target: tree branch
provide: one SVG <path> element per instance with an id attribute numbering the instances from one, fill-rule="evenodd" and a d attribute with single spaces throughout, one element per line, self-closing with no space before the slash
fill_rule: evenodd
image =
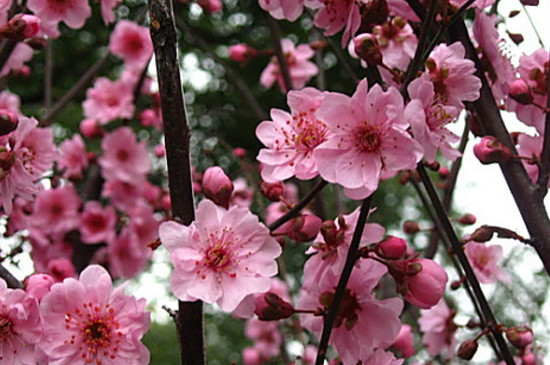
<path id="1" fill-rule="evenodd" d="M 1 264 L 0 265 L 0 278 L 4 279 L 5 280 L 8 287 L 14 289 L 23 289 L 23 284 L 9 271 Z"/>
<path id="2" fill-rule="evenodd" d="M 172 5 L 170 0 L 148 0 L 151 23 L 150 28 L 154 48 L 161 100 L 161 105 L 164 129 L 170 193 L 173 217 L 188 226 L 195 219 L 190 157 L 190 133 L 179 70 L 177 39 Z M 179 301 L 179 308 L 176 319 L 180 349 L 180 360 L 182 365 L 205 365 L 202 301 L 188 302 Z"/>
<path id="3" fill-rule="evenodd" d="M 545 122 L 544 136 L 543 147 L 540 158 L 541 162 L 537 182 L 537 188 L 541 202 L 547 193 L 548 189 L 548 181 L 550 173 L 550 66 L 549 66 L 546 77 L 547 77 L 547 83 L 546 87 L 547 99 L 546 107 L 547 107 Z"/>
<path id="4" fill-rule="evenodd" d="M 285 87 L 287 92 L 293 89 L 293 85 L 287 60 L 283 52 L 281 41 L 282 39 L 279 25 L 277 21 L 272 17 L 268 13 L 267 18 L 267 22 L 271 33 L 272 41 L 276 57 L 279 64 L 279 68 L 282 75 Z"/>

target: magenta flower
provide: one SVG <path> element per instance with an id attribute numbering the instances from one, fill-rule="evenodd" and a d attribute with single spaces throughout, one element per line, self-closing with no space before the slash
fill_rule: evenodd
<path id="1" fill-rule="evenodd" d="M 86 95 L 86 99 L 82 104 L 85 117 L 97 120 L 101 124 L 105 124 L 116 119 L 125 119 L 133 117 L 135 107 L 134 102 L 133 89 L 130 84 L 122 80 L 112 81 L 104 77 L 100 77 L 95 82 L 93 88 L 88 89 Z"/>
<path id="2" fill-rule="evenodd" d="M 8 365 L 33 365 L 37 363 L 35 355 L 35 350 L 36 344 L 40 341 L 42 333 L 42 325 L 37 300 L 32 296 L 20 289 L 9 289 L 3 279 L 0 279 L 0 363 Z"/>
<path id="3" fill-rule="evenodd" d="M 76 29 L 80 28 L 84 25 L 85 21 L 91 14 L 91 9 L 88 3 L 88 0 L 65 0 L 61 1 L 57 0 L 28 0 L 27 4 L 28 8 L 44 22 L 48 24 L 55 24 L 56 28 L 58 23 L 62 21 L 71 28 Z"/>
<path id="4" fill-rule="evenodd" d="M 408 126 L 403 107 L 403 99 L 398 90 L 392 87 L 385 92 L 376 84 L 369 92 L 366 80 L 362 80 L 352 98 L 338 93 L 328 93 L 317 113 L 318 117 L 323 120 L 333 134 L 313 151 L 321 177 L 330 182 L 342 185 L 347 196 L 353 199 L 362 199 L 373 193 L 378 187 L 380 179 L 394 176 L 399 170 L 413 169 L 422 156 L 422 148 L 406 131 Z"/>
<path id="5" fill-rule="evenodd" d="M 196 220 L 188 227 L 175 222 L 166 222 L 160 225 L 159 235 L 162 242 L 171 253 L 171 260 L 175 267 L 170 279 L 171 289 L 175 296 L 184 301 L 192 301 L 200 299 L 208 303 L 216 303 L 223 311 L 233 311 L 247 295 L 267 291 L 271 284 L 270 278 L 277 273 L 277 264 L 275 260 L 281 253 L 280 245 L 270 236 L 267 228 L 247 209 L 234 206 L 226 210 L 205 199 L 198 206 L 196 213 Z"/>
<path id="6" fill-rule="evenodd" d="M 101 15 L 105 25 L 107 25 L 114 22 L 115 20 L 115 15 L 113 9 L 119 5 L 122 1 L 123 0 L 95 0 L 96 3 L 100 1 L 101 7 Z"/>
<path id="7" fill-rule="evenodd" d="M 354 268 L 345 291 L 330 339 L 330 343 L 335 347 L 344 364 L 349 365 L 357 364 L 359 360 L 366 359 L 373 355 L 376 349 L 386 349 L 393 344 L 401 327 L 399 316 L 403 308 L 402 300 L 395 298 L 380 300 L 375 299 L 373 291 L 381 278 L 387 271 L 384 265 L 373 260 L 365 260 L 360 266 Z M 331 304 L 340 274 L 327 273 L 323 280 L 302 288 L 301 295 L 296 307 L 305 310 L 325 309 Z M 304 327 L 319 336 L 323 328 L 323 317 L 310 314 L 303 314 L 300 319 Z"/>
<path id="8" fill-rule="evenodd" d="M 36 200 L 31 222 L 32 226 L 37 228 L 48 234 L 65 233 L 77 227 L 79 223 L 79 215 L 78 211 L 81 205 L 81 201 L 73 186 L 65 186 L 58 188 L 45 190 L 41 191 Z"/>
<path id="9" fill-rule="evenodd" d="M 115 236 L 115 225 L 117 220 L 116 213 L 113 207 L 109 206 L 104 208 L 98 201 L 87 201 L 84 206 L 84 210 L 80 218 L 80 224 L 79 228 L 81 233 L 81 238 L 83 242 L 88 243 L 102 243 L 100 242 L 110 243 Z"/>
<path id="10" fill-rule="evenodd" d="M 139 341 L 150 325 L 150 314 L 145 310 L 146 302 L 143 298 L 138 300 L 124 293 L 124 285 L 113 289 L 111 278 L 105 269 L 95 264 L 86 268 L 81 274 L 79 280 L 70 278 L 53 285 L 50 292 L 41 301 L 40 312 L 44 322 L 44 334 L 40 347 L 48 357 L 51 364 L 66 365 L 92 364 L 113 365 L 125 364 L 144 365 L 149 364 L 149 350 Z"/>
<path id="11" fill-rule="evenodd" d="M 346 45 L 350 37 L 354 36 L 361 24 L 361 18 L 359 5 L 357 1 L 353 0 L 310 0 L 309 6 L 313 8 L 318 8 L 314 21 L 314 25 L 325 30 L 324 34 L 328 36 L 334 35 L 344 28 L 344 32 L 342 36 L 342 46 Z"/>
<path id="12" fill-rule="evenodd" d="M 148 28 L 127 20 L 122 20 L 117 23 L 115 28 L 111 35 L 109 46 L 109 51 L 113 54 L 123 59 L 127 67 L 131 69 L 143 69 L 151 58 L 153 53 L 153 45 L 150 37 Z"/>
<path id="13" fill-rule="evenodd" d="M 490 284 L 497 281 L 508 282 L 509 278 L 507 274 L 501 270 L 499 262 L 503 254 L 502 247 L 499 245 L 488 245 L 474 241 L 470 241 L 464 245 L 464 250 L 467 257 L 470 262 L 476 276 L 480 283 Z"/>
<path id="14" fill-rule="evenodd" d="M 418 321 L 421 330 L 424 334 L 421 341 L 426 345 L 429 356 L 436 356 L 445 352 L 448 358 L 452 357 L 457 345 L 457 341 L 455 337 L 455 333 L 458 328 L 452 319 L 457 311 L 450 310 L 443 298 L 438 304 L 430 309 L 420 311 L 421 315 Z"/>
<path id="15" fill-rule="evenodd" d="M 12 71 L 21 71 L 25 67 L 24 63 L 32 59 L 34 52 L 32 48 L 28 44 L 19 42 L 14 49 L 11 54 L 8 60 L 3 67 L 0 72 L 0 77 L 3 77 L 7 75 Z"/>
<path id="16" fill-rule="evenodd" d="M 313 151 L 318 145 L 327 140 L 329 132 L 325 124 L 317 118 L 316 113 L 322 102 L 325 93 L 313 88 L 306 88 L 298 91 L 289 91 L 288 96 L 288 103 L 291 109 L 290 114 L 282 110 L 276 109 L 271 110 L 272 121 L 264 121 L 257 126 L 256 135 L 267 148 L 261 149 L 257 159 L 263 164 L 261 172 L 262 179 L 272 183 L 285 180 L 293 176 L 304 180 L 311 179 L 318 174 L 317 163 L 313 156 Z"/>
<path id="17" fill-rule="evenodd" d="M 378 25 L 373 28 L 373 34 L 376 38 L 378 44 L 382 53 L 384 64 L 392 68 L 397 68 L 401 70 L 406 70 L 411 60 L 414 56 L 416 48 L 418 44 L 418 40 L 413 31 L 412 27 L 404 20 L 399 17 L 395 17 L 390 21 L 388 21 L 382 25 Z"/>
<path id="18" fill-rule="evenodd" d="M 137 184 L 144 181 L 151 168 L 151 163 L 144 143 L 139 143 L 132 129 L 128 127 L 121 127 L 104 137 L 101 145 L 105 153 L 97 160 L 102 169 L 102 175 L 107 181 L 116 180 L 132 184 Z"/>
<path id="19" fill-rule="evenodd" d="M 304 5 L 304 0 L 259 0 L 259 4 L 262 9 L 269 12 L 271 16 L 277 19 L 285 19 L 289 21 L 294 21 L 302 14 Z"/>
<path id="20" fill-rule="evenodd" d="M 296 47 L 290 39 L 282 39 L 281 44 L 289 69 L 290 76 L 292 83 L 293 89 L 301 89 L 312 77 L 318 73 L 318 69 L 316 65 L 308 60 L 314 56 L 315 52 L 309 45 L 303 44 Z M 271 61 L 263 71 L 260 78 L 260 84 L 268 89 L 277 81 L 281 90 L 287 92 L 278 62 L 274 56 Z"/>
<path id="21" fill-rule="evenodd" d="M 64 169 L 63 177 L 68 178 L 82 178 L 82 170 L 86 169 L 88 165 L 88 157 L 86 151 L 84 142 L 79 134 L 74 134 L 73 137 L 62 142 L 60 146 L 60 157 L 58 161 L 58 165 L 60 169 Z"/>

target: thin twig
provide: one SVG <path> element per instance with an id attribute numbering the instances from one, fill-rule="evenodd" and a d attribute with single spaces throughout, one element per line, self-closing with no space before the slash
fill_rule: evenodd
<path id="1" fill-rule="evenodd" d="M 293 89 L 293 85 L 287 60 L 283 52 L 281 40 L 282 39 L 280 29 L 278 22 L 274 18 L 267 14 L 267 20 L 268 26 L 271 32 L 272 42 L 277 60 L 279 65 L 279 69 L 283 78 L 284 85 L 287 92 Z"/>
<path id="2" fill-rule="evenodd" d="M 7 39 L 6 39 L 1 42 L 0 47 L 0 70 L 3 69 L 6 63 L 11 55 L 17 44 L 17 42 L 13 40 Z"/>
<path id="3" fill-rule="evenodd" d="M 9 271 L 1 264 L 0 265 L 0 278 L 4 279 L 5 280 L 8 287 L 14 289 L 21 289 L 23 288 L 23 284 Z"/>
<path id="4" fill-rule="evenodd" d="M 177 51 L 177 37 L 171 0 L 149 0 L 150 24 L 151 37 L 153 41 L 161 100 L 162 116 L 165 134 L 165 140 L 170 196 L 172 204 L 172 216 L 185 225 L 189 225 L 195 219 L 193 189 L 192 185 L 190 155 L 190 133 L 182 88 Z M 180 349 L 180 360 L 182 365 L 205 365 L 202 301 L 198 300 L 194 302 L 179 302 L 176 324 Z"/>
<path id="5" fill-rule="evenodd" d="M 541 154 L 540 161 L 541 161 L 537 183 L 537 188 L 539 193 L 539 197 L 541 202 L 547 193 L 548 189 L 548 181 L 550 173 L 550 65 L 547 72 L 547 83 L 546 87 L 547 95 L 547 101 L 546 105 L 547 109 L 545 121 L 543 148 Z"/>
<path id="6" fill-rule="evenodd" d="M 528 11 L 527 10 L 526 6 L 522 4 L 523 9 L 533 30 L 534 31 L 539 43 L 542 48 L 546 48 L 538 31 Z"/>
<path id="7" fill-rule="evenodd" d="M 336 319 L 341 301 L 347 284 L 358 256 L 357 256 L 359 245 L 365 226 L 368 217 L 373 195 L 371 195 L 362 202 L 358 219 L 346 258 L 345 264 L 343 268 L 328 312 L 324 319 L 323 329 L 318 349 L 315 365 L 323 365 L 327 350 L 333 326 Z"/>
<path id="8" fill-rule="evenodd" d="M 349 63 L 347 59 L 342 52 L 340 48 L 331 38 L 327 37 L 324 39 L 328 42 L 341 65 L 347 72 L 351 79 L 355 84 L 359 83 L 360 80 L 355 73 L 353 69 Z"/>

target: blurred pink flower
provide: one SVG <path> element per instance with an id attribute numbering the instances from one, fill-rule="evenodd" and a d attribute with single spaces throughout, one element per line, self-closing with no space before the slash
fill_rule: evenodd
<path id="1" fill-rule="evenodd" d="M 281 253 L 280 245 L 270 236 L 267 228 L 247 209 L 234 206 L 227 210 L 206 199 L 200 202 L 196 211 L 196 220 L 187 227 L 173 221 L 162 223 L 159 230 L 160 239 L 171 255 L 171 260 L 175 267 L 170 279 L 171 289 L 175 296 L 184 301 L 192 301 L 200 299 L 207 303 L 216 303 L 223 311 L 233 311 L 247 295 L 267 291 L 271 284 L 270 278 L 277 273 L 277 264 L 275 260 Z"/>
<path id="2" fill-rule="evenodd" d="M 131 69 L 143 69 L 153 55 L 153 47 L 148 28 L 127 20 L 121 20 L 117 22 L 114 30 L 111 34 L 109 46 L 109 51 L 113 54 L 123 59 L 126 66 Z"/>
<path id="3" fill-rule="evenodd" d="M 420 329 L 424 334 L 421 341 L 426 345 L 429 356 L 436 356 L 441 354 L 445 351 L 448 358 L 452 357 L 458 343 L 455 337 L 455 333 L 458 328 L 452 319 L 457 311 L 451 311 L 443 298 L 439 303 L 430 309 L 420 311 L 421 314 L 418 322 Z"/>
<path id="4" fill-rule="evenodd" d="M 72 178 L 82 178 L 82 170 L 88 168 L 88 158 L 84 142 L 79 134 L 74 134 L 72 138 L 64 140 L 60 145 L 60 157 L 58 161 L 58 167 L 63 170 L 64 168 L 63 177 L 71 179 Z"/>
<path id="5" fill-rule="evenodd" d="M 96 3 L 100 1 L 101 7 L 101 15 L 105 25 L 109 25 L 109 24 L 114 22 L 115 20 L 115 15 L 113 9 L 119 5 L 122 1 L 123 0 L 95 0 Z"/>
<path id="6" fill-rule="evenodd" d="M 269 12 L 271 16 L 277 19 L 285 19 L 289 21 L 294 21 L 302 14 L 304 5 L 304 0 L 259 0 L 259 4 L 262 9 Z"/>
<path id="7" fill-rule="evenodd" d="M 308 6 L 317 10 L 314 20 L 314 26 L 325 29 L 324 35 L 329 36 L 333 35 L 343 29 L 342 42 L 343 47 L 348 43 L 349 39 L 355 35 L 361 24 L 361 20 L 360 7 L 357 1 L 353 0 L 333 0 L 329 1 L 325 0 L 310 0 Z"/>
<path id="8" fill-rule="evenodd" d="M 65 0 L 61 1 L 57 0 L 28 0 L 27 3 L 28 8 L 45 23 L 56 24 L 62 21 L 71 28 L 76 29 L 81 28 L 84 24 L 86 19 L 91 16 L 92 11 L 87 0 Z"/>
<path id="9" fill-rule="evenodd" d="M 499 262 L 503 255 L 503 251 L 501 245 L 486 245 L 486 244 L 473 241 L 469 241 L 464 246 L 464 250 L 475 274 L 480 283 L 489 284 L 494 283 L 497 281 L 508 282 L 510 277 L 501 269 Z"/>
<path id="10" fill-rule="evenodd" d="M 86 99 L 82 104 L 84 115 L 87 118 L 94 119 L 100 122 L 100 124 L 105 124 L 116 119 L 127 119 L 133 117 L 135 107 L 134 103 L 133 88 L 123 80 L 112 81 L 104 77 L 100 77 L 95 82 L 93 88 L 89 88 L 86 93 Z"/>
<path id="11" fill-rule="evenodd" d="M 106 365 L 130 364 L 145 365 L 149 363 L 149 351 L 140 341 L 150 324 L 149 312 L 145 311 L 146 301 L 142 299 L 138 300 L 123 293 L 125 285 L 113 289 L 111 278 L 105 269 L 96 265 L 91 265 L 82 272 L 79 280 L 70 278 L 53 285 L 50 292 L 42 299 L 40 310 L 44 323 L 44 336 L 40 345 L 52 364 L 69 365 L 92 363 Z"/>
<path id="12" fill-rule="evenodd" d="M 107 256 L 110 270 L 113 276 L 117 278 L 124 278 L 129 279 L 134 277 L 142 271 L 146 266 L 152 254 L 152 250 L 138 238 L 135 232 L 126 227 L 110 244 L 107 249 Z"/>
<path id="13" fill-rule="evenodd" d="M 79 227 L 82 241 L 86 243 L 110 243 L 115 236 L 115 226 L 117 219 L 116 212 L 112 206 L 103 207 L 101 203 L 97 201 L 89 201 L 84 204 L 84 209 L 80 218 L 80 223 Z"/>
<path id="14" fill-rule="evenodd" d="M 77 227 L 79 223 L 80 216 L 78 211 L 81 204 L 81 199 L 77 194 L 73 186 L 68 185 L 54 189 L 47 189 L 40 192 L 36 199 L 31 221 L 32 226 L 37 228 L 48 234 L 65 233 Z"/>

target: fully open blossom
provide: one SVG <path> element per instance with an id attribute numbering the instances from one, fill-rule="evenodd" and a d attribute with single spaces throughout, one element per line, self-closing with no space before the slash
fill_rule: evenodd
<path id="1" fill-rule="evenodd" d="M 128 228 L 125 228 L 110 244 L 107 249 L 107 256 L 109 264 L 109 267 L 114 277 L 130 279 L 134 277 L 144 269 L 152 253 L 151 249 L 144 243 L 139 238 L 135 232 Z"/>
<path id="2" fill-rule="evenodd" d="M 121 79 L 116 81 L 112 81 L 104 77 L 100 77 L 95 82 L 93 88 L 88 89 L 86 95 L 86 99 L 82 104 L 85 117 L 97 120 L 102 124 L 105 124 L 116 119 L 127 119 L 133 116 L 135 108 L 134 102 L 133 89 L 130 84 Z"/>
<path id="3" fill-rule="evenodd" d="M 503 253 L 502 247 L 499 245 L 487 245 L 483 243 L 472 241 L 465 244 L 464 249 L 466 255 L 479 282 L 487 284 L 493 283 L 499 280 L 506 282 L 510 279 L 507 274 L 501 270 L 500 263 Z"/>
<path id="4" fill-rule="evenodd" d="M 140 340 L 150 324 L 150 314 L 145 309 L 146 303 L 144 299 L 136 299 L 124 293 L 124 285 L 113 289 L 111 278 L 105 269 L 96 265 L 91 265 L 82 272 L 79 280 L 69 278 L 52 286 L 50 292 L 41 301 L 40 312 L 44 322 L 44 335 L 40 347 L 48 357 L 50 364 L 67 365 L 82 365 L 90 363 L 94 364 L 111 365 L 127 364 L 144 365 L 149 364 L 149 352 Z"/>
<path id="5" fill-rule="evenodd" d="M 60 157 L 58 161 L 58 165 L 60 169 L 64 169 L 63 173 L 63 177 L 68 178 L 82 178 L 82 171 L 88 167 L 88 159 L 83 138 L 78 134 L 74 134 L 73 137 L 62 142 L 60 146 Z"/>
<path id="6" fill-rule="evenodd" d="M 400 170 L 414 168 L 422 156 L 422 148 L 407 132 L 406 109 L 404 114 L 403 99 L 398 90 L 392 87 L 385 91 L 377 84 L 369 92 L 366 80 L 362 80 L 352 98 L 339 93 L 328 93 L 317 113 L 318 117 L 323 120 L 333 135 L 315 149 L 314 154 L 321 177 L 330 182 L 342 185 L 347 196 L 354 199 L 362 199 L 373 193 L 378 187 L 380 179 L 393 176 Z"/>
<path id="7" fill-rule="evenodd" d="M 42 332 L 42 325 L 39 313 L 37 300 L 32 296 L 20 289 L 9 289 L 3 279 L 0 279 L 0 363 L 8 365 L 35 365 L 37 361 L 35 354 L 35 350 L 36 344 L 40 341 Z"/>
<path id="8" fill-rule="evenodd" d="M 314 19 L 314 25 L 325 30 L 324 34 L 328 36 L 334 35 L 344 28 L 344 32 L 342 36 L 342 46 L 346 45 L 351 36 L 352 38 L 359 28 L 361 23 L 361 18 L 359 5 L 357 1 L 343 0 L 312 0 L 308 6 L 318 9 Z"/>
<path id="9" fill-rule="evenodd" d="M 312 77 L 318 73 L 318 69 L 316 65 L 308 60 L 313 57 L 315 52 L 309 45 L 303 44 L 296 47 L 290 39 L 281 39 L 281 47 L 287 63 L 292 84 L 293 89 L 301 89 Z M 275 56 L 274 56 L 261 75 L 260 84 L 269 89 L 276 81 L 283 92 L 287 91 L 279 64 Z"/>
<path id="10" fill-rule="evenodd" d="M 422 340 L 427 349 L 429 356 L 436 356 L 445 353 L 449 359 L 452 356 L 458 343 L 455 334 L 457 327 L 453 320 L 456 311 L 449 309 L 443 298 L 438 304 L 430 309 L 420 311 L 421 315 L 418 321 L 420 329 L 424 333 Z"/>
<path id="11" fill-rule="evenodd" d="M 98 201 L 89 201 L 84 205 L 84 209 L 80 218 L 80 223 L 79 227 L 82 241 L 86 243 L 99 243 L 103 242 L 108 243 L 113 239 L 115 235 L 116 213 L 113 207 L 109 206 L 104 208 Z"/>
<path id="12" fill-rule="evenodd" d="M 132 184 L 136 184 L 140 182 L 144 181 L 151 168 L 151 163 L 144 143 L 139 143 L 136 138 L 135 134 L 130 127 L 120 127 L 103 138 L 101 146 L 104 152 L 102 156 L 97 160 L 102 169 L 102 176 L 107 180 L 118 180 Z"/>
<path id="13" fill-rule="evenodd" d="M 426 62 L 426 72 L 422 75 L 433 83 L 436 97 L 441 103 L 454 106 L 459 108 L 463 108 L 463 101 L 476 101 L 479 97 L 479 91 L 481 87 L 481 81 L 474 75 L 475 67 L 472 61 L 465 58 L 465 50 L 463 44 L 456 42 L 450 45 L 442 44 L 435 46 Z"/>
<path id="14" fill-rule="evenodd" d="M 150 37 L 148 28 L 127 20 L 120 20 L 111 34 L 109 46 L 109 51 L 113 54 L 122 58 L 128 68 L 137 69 L 143 69 L 152 56 L 153 52 L 153 45 Z"/>
<path id="15" fill-rule="evenodd" d="M 48 234 L 65 233 L 77 227 L 79 223 L 79 216 L 78 211 L 81 205 L 81 201 L 73 186 L 65 186 L 54 189 L 49 189 L 41 191 L 37 197 L 35 202 L 34 211 L 32 217 L 32 226 L 36 227 Z"/>
<path id="16" fill-rule="evenodd" d="M 313 150 L 328 138 L 329 132 L 325 124 L 317 118 L 316 113 L 322 102 L 325 93 L 313 88 L 306 88 L 298 91 L 289 91 L 288 96 L 288 103 L 291 109 L 290 113 L 277 109 L 271 109 L 271 115 L 272 121 L 265 121 L 259 124 L 256 130 L 256 134 L 262 143 L 268 148 L 261 149 L 257 159 L 263 164 L 261 172 L 262 179 L 268 182 L 276 182 L 285 180 L 295 175 L 299 179 L 311 179 L 318 174 L 317 164 L 313 156 Z"/>
<path id="17" fill-rule="evenodd" d="M 269 12 L 271 16 L 277 19 L 285 19 L 290 21 L 294 21 L 302 14 L 304 6 L 304 0 L 259 0 L 259 4 L 262 9 Z"/>
<path id="18" fill-rule="evenodd" d="M 345 291 L 342 300 L 330 338 L 330 342 L 335 348 L 345 365 L 355 365 L 359 360 L 368 358 L 373 355 L 376 349 L 385 349 L 392 345 L 401 327 L 399 316 L 403 307 L 403 302 L 397 298 L 393 298 L 382 300 L 375 299 L 373 291 L 381 278 L 387 271 L 386 267 L 382 264 L 373 260 L 367 260 L 358 267 L 354 267 Z M 313 285 L 302 288 L 301 294 L 297 304 L 297 308 L 309 310 L 325 309 L 331 304 L 340 274 L 327 273 L 322 281 L 317 282 Z M 304 327 L 319 336 L 323 328 L 323 317 L 310 314 L 301 314 L 301 321 Z"/>
<path id="19" fill-rule="evenodd" d="M 76 29 L 81 28 L 84 24 L 86 19 L 91 16 L 91 8 L 88 0 L 65 0 L 61 1 L 57 0 L 27 0 L 27 7 L 45 23 L 53 24 L 57 25 L 61 20 L 71 28 Z"/>
<path id="20" fill-rule="evenodd" d="M 381 25 L 378 25 L 373 28 L 373 32 L 382 53 L 384 64 L 392 68 L 397 68 L 401 70 L 406 70 L 411 60 L 414 56 L 418 41 L 410 25 L 398 16 Z"/>
<path id="21" fill-rule="evenodd" d="M 196 220 L 187 227 L 175 222 L 166 222 L 160 225 L 159 233 L 162 243 L 171 253 L 171 260 L 175 267 L 170 279 L 171 290 L 180 300 L 189 301 L 200 299 L 208 303 L 216 303 L 223 311 L 232 311 L 247 295 L 267 291 L 271 285 L 270 278 L 277 273 L 277 264 L 275 260 L 281 253 L 280 245 L 270 236 L 268 231 L 248 209 L 234 206 L 227 210 L 206 199 L 199 203 L 196 213 Z"/>

